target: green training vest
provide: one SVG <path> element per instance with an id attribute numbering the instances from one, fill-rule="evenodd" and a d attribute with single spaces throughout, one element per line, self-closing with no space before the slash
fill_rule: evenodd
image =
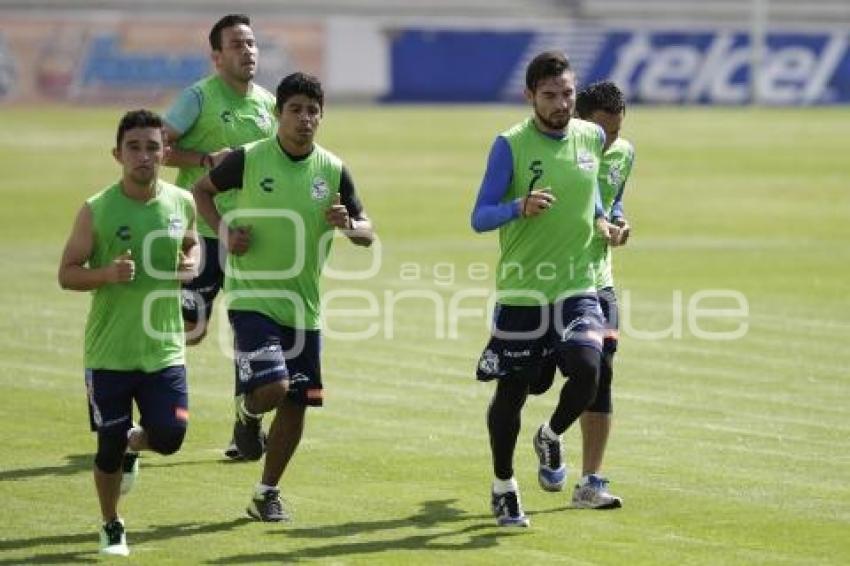
<path id="1" fill-rule="evenodd" d="M 516 219 L 500 227 L 500 259 L 498 264 L 497 283 L 500 303 L 510 305 L 534 305 L 594 290 L 594 276 L 589 247 L 594 230 L 594 211 L 602 143 L 598 127 L 586 121 L 571 118 L 564 139 L 555 139 L 540 132 L 529 118 L 501 134 L 509 142 L 513 160 L 512 180 L 503 202 L 512 201 L 526 196 L 531 189 L 550 188 L 557 201 L 550 209 L 537 217 Z"/>
<path id="2" fill-rule="evenodd" d="M 108 284 L 94 290 L 85 333 L 85 368 L 153 372 L 169 366 L 184 364 L 184 342 L 180 284 L 175 277 L 179 251 L 187 228 L 194 219 L 193 202 L 189 193 L 171 184 L 159 180 L 156 196 L 143 204 L 126 196 L 119 182 L 86 200 L 93 218 L 94 245 L 88 264 L 92 269 L 109 265 L 115 258 L 130 249 L 136 267 L 134 280 L 124 283 Z"/>
<path id="3" fill-rule="evenodd" d="M 228 254 L 225 284 L 228 309 L 260 312 L 284 326 L 303 329 L 318 329 L 320 325 L 319 279 L 325 261 L 331 249 L 333 228 L 325 219 L 325 213 L 338 193 L 342 167 L 341 159 L 318 145 L 306 159 L 295 162 L 283 152 L 275 136 L 246 146 L 244 175 L 242 188 L 234 191 L 234 210 L 239 216 L 229 222 L 230 226 L 250 225 L 252 229 L 251 247 L 243 256 Z"/>
<path id="4" fill-rule="evenodd" d="M 178 141 L 177 148 L 209 153 L 214 152 L 226 147 L 235 148 L 245 144 L 272 136 L 276 133 L 277 123 L 275 116 L 275 97 L 259 85 L 253 84 L 250 92 L 243 96 L 235 92 L 216 74 L 199 81 L 191 87 L 201 100 L 201 112 L 194 124 Z M 207 171 L 199 166 L 180 168 L 175 184 L 188 190 Z M 222 214 L 230 209 L 232 195 L 224 193 L 215 198 L 217 208 Z M 202 237 L 217 238 L 216 232 L 200 217 L 197 230 Z"/>

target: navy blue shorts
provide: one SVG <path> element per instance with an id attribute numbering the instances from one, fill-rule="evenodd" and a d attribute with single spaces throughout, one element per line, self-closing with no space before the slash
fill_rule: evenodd
<path id="1" fill-rule="evenodd" d="M 603 353 L 612 355 L 617 351 L 618 339 L 619 314 L 616 294 L 611 286 L 597 290 L 597 295 L 603 315 L 605 328 L 604 332 Z M 543 361 L 539 368 L 530 368 L 527 373 L 529 374 L 529 394 L 538 395 L 546 392 L 552 385 L 557 367 L 554 355 L 549 355 Z"/>
<path id="2" fill-rule="evenodd" d="M 222 288 L 224 276 L 220 261 L 223 257 L 218 238 L 202 238 L 202 269 L 196 278 L 189 282 L 183 284 L 182 295 L 182 307 L 183 319 L 188 322 L 196 323 L 200 320 L 207 320 L 211 317 L 214 299 Z"/>
<path id="3" fill-rule="evenodd" d="M 617 297 L 613 287 L 607 287 L 597 290 L 597 294 L 603 314 L 605 323 L 604 345 L 603 349 L 605 353 L 613 353 L 617 350 L 619 334 L 619 311 Z"/>
<path id="4" fill-rule="evenodd" d="M 231 310 L 228 314 L 234 335 L 236 369 L 238 377 L 237 394 L 246 394 L 263 385 L 283 380 L 289 381 L 288 398 L 298 404 L 308 406 L 321 406 L 323 402 L 323 390 L 320 365 L 321 331 L 297 329 L 281 325 L 259 312 Z"/>
<path id="5" fill-rule="evenodd" d="M 483 382 L 507 376 L 522 376 L 529 378 L 540 371 L 541 364 L 552 355 L 556 359 L 570 347 L 579 346 L 590 347 L 601 352 L 603 342 L 604 322 L 597 295 L 576 295 L 557 303 L 541 306 L 524 306 L 496 305 L 492 335 L 479 361 L 476 377 Z"/>
<path id="6" fill-rule="evenodd" d="M 158 371 L 149 373 L 138 371 L 122 371 L 98 369 L 86 369 L 85 376 L 91 431 L 99 431 L 109 429 L 126 432 L 132 425 L 132 403 L 134 399 L 140 415 L 139 423 L 142 427 L 185 428 L 188 422 L 188 392 L 185 365 L 167 367 Z"/>

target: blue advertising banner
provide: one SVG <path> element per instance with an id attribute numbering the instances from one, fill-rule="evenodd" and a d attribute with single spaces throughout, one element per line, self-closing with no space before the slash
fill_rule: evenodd
<path id="1" fill-rule="evenodd" d="M 122 43 L 122 37 L 117 33 L 93 37 L 89 43 L 87 51 L 82 59 L 82 67 L 79 80 L 83 88 L 136 88 L 140 85 L 159 88 L 182 88 L 201 78 L 210 71 L 209 55 L 199 50 L 185 53 L 172 53 L 150 50 L 146 52 L 139 50 L 127 50 Z"/>
<path id="2" fill-rule="evenodd" d="M 751 101 L 751 47 L 748 35 L 742 31 L 596 30 L 583 28 L 559 33 L 532 31 L 432 31 L 420 29 L 401 30 L 391 41 L 391 89 L 385 100 L 415 102 L 431 101 L 446 102 L 512 101 L 521 99 L 524 68 L 533 56 L 544 49 L 559 49 L 568 54 L 576 67 L 582 84 L 604 79 L 613 80 L 622 88 L 631 102 L 678 104 L 742 104 Z M 760 73 L 760 90 L 765 104 L 798 105 L 844 103 L 850 101 L 850 35 L 846 32 L 824 32 L 816 33 L 785 31 L 768 34 Z"/>
<path id="3" fill-rule="evenodd" d="M 533 40 L 534 32 L 452 31 L 407 30 L 396 36 L 391 42 L 390 49 L 391 79 L 392 88 L 387 100 L 416 102 L 421 101 L 469 102 L 490 101 L 497 97 L 517 66 L 523 63 L 522 58 L 526 48 Z"/>

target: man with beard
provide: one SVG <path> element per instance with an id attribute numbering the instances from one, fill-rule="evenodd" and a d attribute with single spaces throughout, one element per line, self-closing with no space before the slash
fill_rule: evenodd
<path id="1" fill-rule="evenodd" d="M 595 228 L 605 239 L 616 238 L 617 227 L 607 223 L 600 203 L 597 178 L 605 139 L 603 130 L 594 124 L 571 117 L 576 102 L 575 75 L 563 53 L 548 51 L 537 55 L 527 67 L 525 96 L 533 109 L 533 115 L 499 135 L 494 143 L 471 219 L 474 231 L 500 230 L 500 255 L 497 274 L 497 303 L 494 315 L 492 335 L 478 363 L 477 376 L 480 381 L 497 380 L 496 391 L 489 406 L 487 416 L 494 476 L 491 493 L 492 510 L 499 526 L 530 526 L 521 504 L 513 467 L 513 457 L 521 422 L 521 410 L 536 379 L 546 358 L 552 355 L 566 380 L 551 418 L 537 429 L 532 442 L 539 459 L 538 481 L 546 491 L 561 491 L 566 481 L 566 468 L 562 462 L 561 435 L 576 421 L 596 394 L 604 328 L 602 314 L 595 290 L 591 245 Z"/>
<path id="2" fill-rule="evenodd" d="M 253 82 L 257 63 L 258 49 L 249 17 L 243 14 L 229 14 L 218 21 L 210 30 L 209 41 L 216 72 L 183 91 L 165 115 L 166 129 L 171 146 L 166 164 L 180 168 L 175 184 L 187 190 L 210 169 L 217 165 L 234 149 L 244 144 L 272 136 L 276 129 L 273 94 Z M 184 286 L 183 311 L 188 345 L 196 345 L 204 339 L 214 300 L 223 285 L 222 259 L 225 252 L 220 246 L 218 234 L 201 219 L 197 227 L 203 239 L 204 258 L 201 271 L 198 277 Z M 262 447 L 264 440 L 259 421 L 234 419 L 234 434 L 250 433 L 257 437 L 256 445 Z M 226 457 L 236 460 L 260 458 L 263 451 L 241 454 L 232 439 L 224 453 Z M 221 194 L 216 200 L 216 205 L 223 214 L 229 211 L 231 196 Z"/>
<path id="3" fill-rule="evenodd" d="M 85 342 L 86 383 L 91 428 L 97 433 L 97 452 L 94 459 L 94 480 L 102 514 L 101 553 L 113 555 L 129 555 L 123 523 L 118 513 L 118 499 L 132 487 L 138 468 L 128 464 L 140 450 L 151 450 L 164 455 L 175 453 L 183 443 L 188 421 L 188 399 L 184 353 L 183 322 L 180 310 L 180 281 L 196 276 L 198 256 L 194 203 L 189 193 L 157 178 L 164 150 L 161 118 L 148 110 L 129 111 L 120 122 L 113 156 L 123 167 L 122 179 L 88 199 L 80 210 L 62 256 L 58 277 L 61 288 L 78 291 L 92 291 L 91 309 L 86 323 Z M 132 425 L 132 404 L 134 399 L 139 410 L 140 426 Z"/>

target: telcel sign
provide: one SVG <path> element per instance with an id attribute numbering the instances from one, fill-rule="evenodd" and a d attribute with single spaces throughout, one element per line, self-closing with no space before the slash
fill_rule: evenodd
<path id="1" fill-rule="evenodd" d="M 750 81 L 751 45 L 747 34 L 727 32 L 670 32 L 635 31 L 609 33 L 605 47 L 601 49 L 589 75 L 590 80 L 608 78 L 621 85 L 630 100 L 653 103 L 705 103 L 740 104 L 749 101 L 751 96 Z M 850 52 L 848 48 L 848 34 L 839 32 L 811 34 L 789 33 L 768 34 L 760 71 L 760 90 L 763 102 L 771 104 L 809 104 L 850 102 Z"/>

